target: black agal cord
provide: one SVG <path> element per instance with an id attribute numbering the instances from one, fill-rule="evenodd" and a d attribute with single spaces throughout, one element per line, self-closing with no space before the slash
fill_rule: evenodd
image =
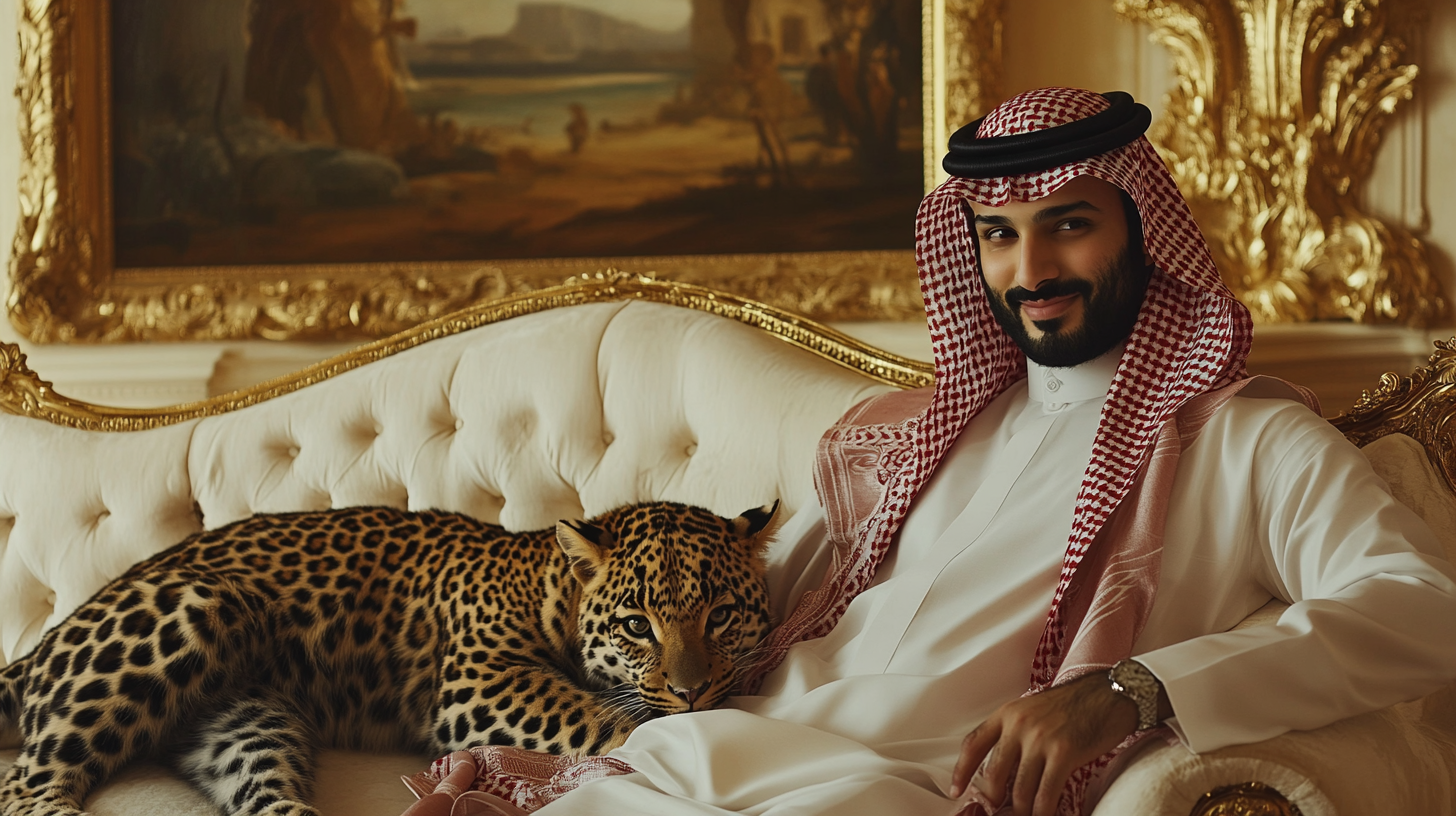
<path id="1" fill-rule="evenodd" d="M 1104 153 L 1132 142 L 1144 133 L 1151 123 L 1151 111 L 1125 92 L 1115 91 L 1102 94 L 1111 104 L 1109 108 L 1089 117 L 1058 126 L 1022 134 L 977 139 L 976 133 L 984 117 L 957 130 L 949 138 L 949 151 L 941 164 L 951 176 L 966 178 L 989 178 L 1017 175 L 1045 170 Z"/>

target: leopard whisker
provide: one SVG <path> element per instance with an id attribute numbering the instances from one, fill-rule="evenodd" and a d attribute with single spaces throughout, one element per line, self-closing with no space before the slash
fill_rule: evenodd
<path id="1" fill-rule="evenodd" d="M 641 722 L 661 715 L 644 700 L 640 690 L 634 684 L 625 683 L 597 692 L 604 708 L 617 714 L 637 722 Z"/>

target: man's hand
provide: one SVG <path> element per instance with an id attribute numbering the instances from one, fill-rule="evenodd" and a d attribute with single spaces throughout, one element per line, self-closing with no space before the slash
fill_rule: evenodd
<path id="1" fill-rule="evenodd" d="M 997 808 L 1003 806 L 1009 785 L 1014 816 L 1054 816 L 1067 779 L 1076 769 L 1110 751 L 1135 730 L 1138 720 L 1137 706 L 1131 699 L 1113 691 L 1107 673 L 1097 672 L 1064 685 L 1006 703 L 966 737 L 952 779 L 951 796 L 959 798 L 970 783 Z M 1167 706 L 1164 695 L 1160 708 Z"/>

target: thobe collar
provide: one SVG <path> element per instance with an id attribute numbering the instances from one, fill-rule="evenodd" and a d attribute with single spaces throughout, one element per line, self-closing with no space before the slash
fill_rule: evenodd
<path id="1" fill-rule="evenodd" d="M 1075 366 L 1063 367 L 1049 367 L 1027 360 L 1029 396 L 1031 400 L 1042 403 L 1047 409 L 1056 410 L 1066 405 L 1106 397 L 1126 345 L 1125 340 L 1098 357 Z"/>

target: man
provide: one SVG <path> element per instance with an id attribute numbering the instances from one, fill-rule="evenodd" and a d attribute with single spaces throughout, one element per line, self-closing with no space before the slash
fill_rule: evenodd
<path id="1" fill-rule="evenodd" d="M 1361 454 L 1306 405 L 1303 391 L 1245 374 L 1250 315 L 1224 287 L 1172 179 L 1144 137 L 1148 112 L 1125 95 L 1046 88 L 1020 95 L 954 136 L 946 166 L 954 177 L 925 199 L 917 223 L 917 253 L 936 360 L 935 388 L 887 395 L 857 407 L 824 437 L 818 475 L 823 511 L 802 513 L 785 526 L 781 564 L 814 561 L 789 591 L 791 613 L 767 646 L 757 695 L 734 698 L 729 708 L 644 723 L 612 757 L 573 772 L 609 774 L 627 765 L 637 772 L 593 781 L 545 806 L 544 814 L 949 814 L 955 797 L 975 799 L 966 812 L 1009 806 L 1017 816 L 1082 813 L 1101 788 L 1111 756 L 1164 724 L 1195 752 L 1264 739 L 1421 696 L 1456 676 L 1456 584 L 1429 529 L 1392 499 Z M 1273 597 L 1293 604 L 1274 627 L 1228 631 Z"/>

